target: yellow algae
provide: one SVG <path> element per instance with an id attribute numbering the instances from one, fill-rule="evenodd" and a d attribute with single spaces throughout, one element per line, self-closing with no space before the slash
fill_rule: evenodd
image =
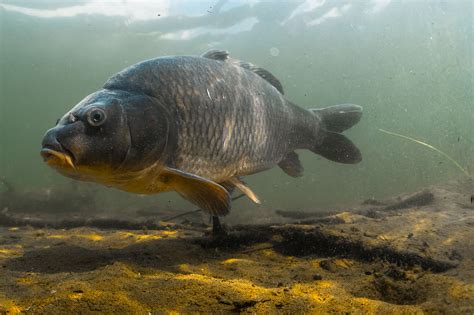
<path id="1" fill-rule="evenodd" d="M 9 314 L 19 314 L 23 312 L 23 309 L 21 307 L 17 306 L 11 306 L 7 311 L 6 313 Z"/>
<path id="2" fill-rule="evenodd" d="M 377 239 L 379 239 L 385 241 L 387 241 L 395 238 L 391 237 L 390 237 L 386 235 L 381 235 L 383 234 L 379 235 L 378 234 Z"/>
<path id="3" fill-rule="evenodd" d="M 309 284 L 297 284 L 290 288 L 292 289 L 290 291 L 293 295 L 310 298 L 308 299 L 319 304 L 325 303 L 329 300 L 333 298 L 333 296 L 320 289 L 321 288 L 329 287 L 329 284 L 319 284 L 319 288 L 315 288 L 315 287 Z M 327 282 L 329 281 L 324 281 Z"/>
<path id="4" fill-rule="evenodd" d="M 72 293 L 68 294 L 68 297 L 71 299 L 78 299 L 82 298 L 83 294 L 84 293 Z"/>
<path id="5" fill-rule="evenodd" d="M 336 216 L 344 221 L 344 223 L 353 223 L 354 219 L 354 214 L 348 211 L 337 214 Z"/>
<path id="6" fill-rule="evenodd" d="M 260 253 L 267 257 L 273 257 L 277 256 L 277 253 L 272 249 L 265 249 L 264 251 L 263 249 Z"/>
<path id="7" fill-rule="evenodd" d="M 378 300 L 374 300 L 362 297 L 354 297 L 352 299 L 353 303 L 353 307 L 359 310 L 363 311 L 364 314 L 376 314 L 385 313 L 408 314 L 412 315 L 421 314 L 425 313 L 420 309 L 418 307 L 406 305 L 395 306 Z"/>
<path id="8" fill-rule="evenodd" d="M 359 309 L 363 309 L 365 313 L 372 314 L 377 314 L 379 310 L 380 312 L 380 307 L 381 301 L 360 297 L 354 297 L 353 300 Z"/>
<path id="9" fill-rule="evenodd" d="M 192 272 L 192 270 L 189 264 L 188 264 L 182 263 L 184 264 L 180 264 L 178 267 L 181 272 Z"/>
<path id="10" fill-rule="evenodd" d="M 472 299 L 474 296 L 474 286 L 473 284 L 469 284 L 463 283 L 459 281 L 456 281 L 450 286 L 449 290 L 449 294 L 452 298 L 459 299 Z"/>
<path id="11" fill-rule="evenodd" d="M 103 236 L 102 236 L 98 234 L 93 233 L 91 234 L 84 234 L 76 235 L 76 236 L 88 239 L 94 241 L 99 241 L 103 239 Z"/>
<path id="12" fill-rule="evenodd" d="M 210 304 L 215 303 L 216 299 L 215 295 L 232 297 L 238 301 L 252 300 L 253 301 L 277 299 L 272 293 L 274 290 L 257 285 L 250 281 L 245 279 L 223 279 L 197 274 L 189 274 L 185 275 L 178 275 L 167 282 L 175 280 L 186 281 L 186 285 L 175 283 L 174 287 L 179 290 L 184 287 L 188 291 L 195 296 L 192 298 Z M 180 300 L 181 305 L 188 303 L 189 299 L 183 299 L 188 293 L 182 292 Z"/>
<path id="13" fill-rule="evenodd" d="M 0 314 L 4 314 L 13 315 L 24 313 L 24 309 L 13 301 L 14 300 L 6 299 L 0 297 Z"/>
<path id="14" fill-rule="evenodd" d="M 451 244 L 455 241 L 457 240 L 453 237 L 450 237 L 448 238 L 441 243 L 446 246 L 452 245 Z"/>
<path id="15" fill-rule="evenodd" d="M 141 277 L 141 274 L 136 272 L 128 265 L 124 263 L 118 262 L 116 262 L 112 265 L 106 266 L 108 272 L 114 274 L 114 277 L 119 276 L 123 278 L 137 278 Z"/>
<path id="16" fill-rule="evenodd" d="M 178 233 L 176 230 L 172 230 L 174 231 L 162 231 L 162 234 L 170 236 L 170 235 L 174 235 Z"/>
<path id="17" fill-rule="evenodd" d="M 100 235 L 96 233 L 92 233 L 90 234 L 75 234 L 69 235 L 55 234 L 47 236 L 47 238 L 54 239 L 69 239 L 73 237 L 85 238 L 86 239 L 93 241 L 99 241 L 103 239 L 103 236 Z"/>
<path id="18" fill-rule="evenodd" d="M 345 268 L 349 268 L 353 266 L 354 264 L 354 262 L 348 259 L 336 259 L 335 261 L 334 259 L 334 264 L 339 267 Z"/>
<path id="19" fill-rule="evenodd" d="M 172 227 L 176 225 L 177 224 L 173 222 L 163 221 L 160 220 L 159 223 L 160 226 L 167 227 Z"/>
<path id="20" fill-rule="evenodd" d="M 56 287 L 53 295 L 37 295 L 27 304 L 32 306 L 30 310 L 34 313 L 73 313 L 84 313 L 84 307 L 93 309 L 96 313 L 105 313 L 110 314 L 114 313 L 121 314 L 147 314 L 150 310 L 145 308 L 144 306 L 130 296 L 127 292 L 122 290 L 120 284 L 120 277 L 108 278 L 107 284 L 103 282 L 103 278 L 97 282 L 89 281 L 72 280 L 63 282 Z"/>
<path id="21" fill-rule="evenodd" d="M 113 312 L 123 309 L 127 310 L 127 313 L 133 312 L 134 313 L 144 313 L 145 311 L 142 305 L 135 301 L 131 299 L 125 294 L 121 292 L 106 292 L 95 290 L 91 290 L 93 291 L 82 293 L 77 293 L 69 294 L 68 298 L 72 300 L 81 300 L 85 301 L 89 305 L 107 305 L 108 309 L 104 311 L 107 313 L 112 311 Z"/>
<path id="22" fill-rule="evenodd" d="M 417 219 L 416 223 L 412 226 L 411 225 L 411 230 L 413 234 L 419 234 L 421 235 L 425 233 L 425 231 L 430 229 L 432 221 L 430 219 L 426 218 L 420 218 L 422 219 Z"/>
<path id="23" fill-rule="evenodd" d="M 10 256 L 17 255 L 20 253 L 16 250 L 10 249 L 0 249 L 0 255 Z"/>
<path id="24" fill-rule="evenodd" d="M 178 231 L 158 231 L 160 232 L 152 233 L 145 233 L 147 234 L 140 233 L 124 232 L 120 232 L 118 233 L 119 237 L 124 238 L 133 238 L 137 241 L 155 240 L 162 239 L 165 237 L 177 235 Z"/>
<path id="25" fill-rule="evenodd" d="M 31 284 L 33 283 L 33 279 L 29 277 L 21 277 L 23 278 L 18 278 L 16 281 L 17 283 L 22 284 Z"/>
<path id="26" fill-rule="evenodd" d="M 252 263 L 252 261 L 247 259 L 231 258 L 230 258 L 220 262 L 223 264 L 227 264 L 244 263 Z"/>
<path id="27" fill-rule="evenodd" d="M 212 284 L 217 282 L 217 279 L 213 277 L 208 276 L 199 274 L 179 274 L 175 276 L 175 279 L 182 280 L 191 280 L 206 284 Z M 236 290 L 239 287 L 257 288 L 257 286 L 253 286 L 253 285 L 250 281 L 243 279 L 237 279 L 239 280 L 227 281 L 235 285 Z"/>
<path id="28" fill-rule="evenodd" d="M 335 298 L 334 297 L 333 295 L 326 294 L 322 294 L 318 292 L 313 292 L 309 294 L 309 297 L 314 301 L 321 304 L 326 303 L 327 303 Z"/>
<path id="29" fill-rule="evenodd" d="M 352 296 L 335 282 L 331 281 L 318 281 L 316 286 L 308 284 L 296 284 L 290 289 L 290 293 L 294 296 L 291 298 L 299 297 L 308 299 L 308 302 L 312 302 L 316 305 L 308 305 L 306 312 L 311 308 L 318 313 L 326 313 L 330 311 L 332 313 L 346 313 L 350 310 L 350 313 L 363 314 L 393 313 L 402 314 L 417 314 L 422 313 L 420 309 L 414 306 L 396 305 L 391 304 L 378 300 L 373 300 L 366 298 Z"/>
<path id="30" fill-rule="evenodd" d="M 316 286 L 319 288 L 331 288 L 335 287 L 335 283 L 334 281 L 330 281 L 325 280 L 321 281 L 317 281 L 316 283 Z"/>
<path id="31" fill-rule="evenodd" d="M 159 235 L 140 234 L 138 234 L 136 235 L 135 236 L 138 241 L 140 241 L 155 239 L 162 239 L 163 237 Z"/>

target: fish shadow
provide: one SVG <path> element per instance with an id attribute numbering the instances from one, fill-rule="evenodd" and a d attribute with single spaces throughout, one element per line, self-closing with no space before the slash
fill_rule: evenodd
<path id="1" fill-rule="evenodd" d="M 412 267 L 418 265 L 423 269 L 435 272 L 442 272 L 457 267 L 456 263 L 436 259 L 412 252 L 400 251 L 385 245 L 381 246 L 368 246 L 360 240 L 354 240 L 326 233 L 316 228 L 311 232 L 301 229 L 290 227 L 276 233 L 270 226 L 247 226 L 242 230 L 235 230 L 224 239 L 217 241 L 205 237 L 183 238 L 170 238 L 145 241 L 132 244 L 122 248 L 99 247 L 88 248 L 62 243 L 58 245 L 44 249 L 26 251 L 23 256 L 9 259 L 3 267 L 10 270 L 32 272 L 52 273 L 67 272 L 85 272 L 118 262 L 122 262 L 143 267 L 159 269 L 172 272 L 179 272 L 179 265 L 184 263 L 189 264 L 197 264 L 225 259 L 237 253 L 242 253 L 242 249 L 252 244 L 268 242 L 272 243 L 272 249 L 284 256 L 344 257 L 366 262 L 372 262 L 379 259 L 402 266 Z M 280 241 L 271 240 L 276 234 L 280 236 Z"/>
<path id="2" fill-rule="evenodd" d="M 209 251 L 204 250 L 192 240 L 167 239 L 169 240 L 154 240 L 138 243 L 121 248 L 87 248 L 75 245 L 70 245 L 64 244 L 44 249 L 26 251 L 23 256 L 12 258 L 6 261 L 2 267 L 14 271 L 47 273 L 76 272 L 85 272 L 90 271 L 118 262 L 125 262 L 144 267 L 153 268 L 157 268 L 169 271 L 176 271 L 176 266 L 184 262 L 188 263 L 199 262 L 210 258 Z"/>
<path id="3" fill-rule="evenodd" d="M 121 248 L 112 248 L 99 244 L 87 247 L 87 245 L 81 246 L 68 244 L 63 242 L 48 248 L 25 251 L 23 256 L 11 258 L 3 264 L 3 268 L 16 271 L 48 273 L 73 272 L 86 272 L 118 262 L 122 262 L 148 268 L 153 268 L 173 272 L 178 272 L 179 265 L 183 263 L 190 264 L 197 264 L 225 259 L 252 244 L 268 241 L 272 237 L 271 229 L 248 228 L 244 231 L 234 231 L 224 238 L 219 239 L 203 236 L 199 236 L 183 238 L 168 238 L 136 242 Z"/>

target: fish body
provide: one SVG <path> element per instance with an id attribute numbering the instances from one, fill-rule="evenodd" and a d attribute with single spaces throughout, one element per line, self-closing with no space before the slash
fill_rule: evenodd
<path id="1" fill-rule="evenodd" d="M 42 154 L 46 162 L 64 175 L 81 180 L 93 181 L 134 193 L 149 194 L 174 190 L 190 201 L 216 215 L 228 213 L 230 206 L 229 193 L 235 186 L 257 203 L 259 198 L 238 178 L 266 170 L 278 165 L 290 176 L 301 176 L 304 171 L 294 150 L 307 149 L 337 162 L 356 163 L 361 160 L 360 151 L 340 133 L 359 121 L 362 111 L 360 105 L 344 104 L 322 109 L 306 110 L 285 99 L 280 82 L 269 72 L 249 63 L 230 58 L 227 52 L 214 50 L 199 56 L 177 56 L 163 57 L 140 62 L 112 76 L 100 90 L 88 96 L 60 119 L 58 124 L 47 132 L 44 138 Z"/>

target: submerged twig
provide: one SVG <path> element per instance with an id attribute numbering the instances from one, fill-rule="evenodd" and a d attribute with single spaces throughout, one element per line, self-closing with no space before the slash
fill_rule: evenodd
<path id="1" fill-rule="evenodd" d="M 181 217 L 195 213 L 197 213 L 201 211 L 201 209 L 196 209 L 194 210 L 188 211 L 176 215 L 160 220 L 165 222 L 174 220 Z"/>
<path id="2" fill-rule="evenodd" d="M 442 151 L 439 149 L 429 144 L 411 137 L 403 135 L 393 132 L 382 129 L 379 128 L 378 130 L 384 133 L 395 136 L 405 139 L 409 140 L 427 147 L 437 152 L 453 163 L 454 165 L 468 177 L 470 178 L 472 177 L 460 164 L 447 154 Z"/>
<path id="3" fill-rule="evenodd" d="M 202 211 L 202 209 L 197 209 L 193 210 L 178 214 L 164 219 L 161 220 L 166 222 L 174 220 L 181 217 Z M 237 196 L 232 198 L 231 201 L 234 201 L 241 198 L 245 196 L 245 194 L 241 194 Z"/>

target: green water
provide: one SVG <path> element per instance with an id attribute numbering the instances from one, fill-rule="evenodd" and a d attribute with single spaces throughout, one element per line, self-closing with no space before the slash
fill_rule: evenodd
<path id="1" fill-rule="evenodd" d="M 304 107 L 317 107 L 349 102 L 364 106 L 364 116 L 360 123 L 347 133 L 363 152 L 364 162 L 354 166 L 333 163 L 307 152 L 300 152 L 306 175 L 297 179 L 289 177 L 278 168 L 248 177 L 247 181 L 264 202 L 260 207 L 245 201 L 238 201 L 233 208 L 276 208 L 311 210 L 341 206 L 373 197 L 381 198 L 463 176 L 461 172 L 444 157 L 422 146 L 379 132 L 378 127 L 426 141 L 450 155 L 470 172 L 474 173 L 473 84 L 473 1 L 256 1 L 57 1 L 0 1 L 0 73 L 1 77 L 0 114 L 0 175 L 20 189 L 28 190 L 69 184 L 70 180 L 62 177 L 44 165 L 39 155 L 42 136 L 60 116 L 88 94 L 100 88 L 108 77 L 127 66 L 142 60 L 163 55 L 196 54 L 215 48 L 228 50 L 235 58 L 250 61 L 269 70 L 282 81 L 288 99 Z M 144 201 L 141 197 L 96 186 L 100 197 L 109 207 L 121 207 Z M 149 197 L 159 207 L 181 210 L 194 207 L 172 193 Z"/>

